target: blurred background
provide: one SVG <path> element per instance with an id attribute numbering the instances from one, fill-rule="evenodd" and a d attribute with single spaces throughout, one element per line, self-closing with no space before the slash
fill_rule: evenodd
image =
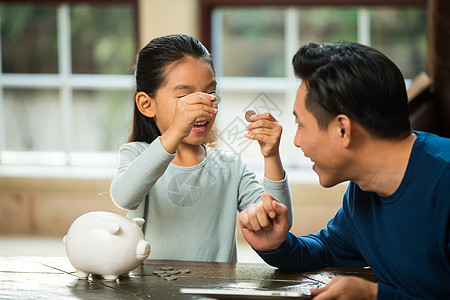
<path id="1" fill-rule="evenodd" d="M 0 256 L 33 255 L 65 255 L 61 240 L 74 220 L 85 212 L 99 210 L 127 213 L 114 206 L 109 196 L 109 187 L 117 162 L 117 150 L 126 141 L 130 130 L 134 97 L 133 66 L 137 52 L 153 38 L 170 33 L 185 33 L 200 39 L 212 53 L 215 65 L 219 92 L 223 98 L 218 115 L 219 146 L 241 153 L 251 169 L 262 179 L 263 165 L 258 145 L 242 138 L 244 130 L 243 115 L 248 108 L 270 112 L 283 124 L 282 158 L 290 180 L 295 215 L 293 232 L 297 234 L 317 233 L 339 208 L 346 183 L 330 189 L 321 188 L 309 162 L 293 144 L 295 126 L 292 109 L 299 81 L 295 78 L 291 66 L 291 59 L 301 44 L 308 42 L 322 43 L 343 40 L 358 42 L 381 50 L 401 68 L 407 87 L 414 86 L 413 79 L 423 72 L 430 74 L 430 43 L 436 49 L 430 11 L 439 12 L 434 4 L 445 1 L 408 0 L 384 1 L 313 1 L 155 0 L 27 1 L 0 1 Z M 259 261 L 242 240 L 239 229 L 239 261 Z M 415 96 L 430 90 L 432 79 L 426 74 Z"/>

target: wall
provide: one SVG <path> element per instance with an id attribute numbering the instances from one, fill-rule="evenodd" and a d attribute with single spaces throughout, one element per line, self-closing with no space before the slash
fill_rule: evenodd
<path id="1" fill-rule="evenodd" d="M 53 179 L 39 178 L 8 178 L 2 177 L 0 181 L 0 235 L 58 236 L 63 236 L 67 231 L 73 221 L 79 216 L 87 212 L 99 210 L 125 214 L 126 212 L 116 207 L 110 199 L 109 194 L 110 180 Z"/>
<path id="2" fill-rule="evenodd" d="M 50 179 L 28 178 L 0 178 L 0 235 L 53 236 L 63 236 L 77 217 L 87 212 L 94 211 L 109 211 L 124 215 L 126 211 L 117 208 L 110 199 L 109 192 L 110 180 Z M 291 190 L 293 199 L 294 217 L 292 232 L 298 235 L 310 233 L 317 233 L 335 213 L 340 206 L 342 197 L 347 185 L 341 185 L 327 190 L 315 184 L 291 184 Z M 238 230 L 239 239 L 241 239 L 240 230 Z"/>
<path id="3" fill-rule="evenodd" d="M 126 212 L 115 207 L 109 196 L 109 189 L 111 178 L 93 180 L 83 179 L 39 178 L 0 177 L 0 235 L 58 236 L 64 235 L 73 221 L 79 216 L 86 212 L 100 210 L 125 214 Z M 197 0 L 174 0 L 170 1 L 158 0 L 139 0 L 139 29 L 140 45 L 144 46 L 149 40 L 158 36 L 173 33 L 183 33 L 199 37 L 199 9 Z M 294 213 L 295 217 L 293 231 L 297 234 L 316 232 L 323 227 L 328 219 L 334 215 L 341 203 L 342 195 L 345 189 L 345 184 L 331 189 L 324 189 L 316 184 L 303 185 L 299 184 L 290 184 L 294 201 Z"/>
<path id="4" fill-rule="evenodd" d="M 169 1 L 163 0 L 139 0 L 139 28 L 140 46 L 143 47 L 152 39 L 161 36 L 169 34 L 181 33 L 193 36 L 194 37 L 199 38 L 199 13 L 198 0 L 173 0 Z"/>

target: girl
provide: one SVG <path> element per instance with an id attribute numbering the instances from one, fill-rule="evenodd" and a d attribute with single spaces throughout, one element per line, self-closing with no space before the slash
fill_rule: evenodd
<path id="1" fill-rule="evenodd" d="M 210 55 L 206 49 L 198 40 L 186 35 L 169 35 L 152 40 L 139 53 L 136 66 L 136 88 L 134 118 L 129 142 L 119 149 L 119 166 L 111 185 L 111 196 L 115 204 L 124 209 L 130 209 L 128 217 L 142 217 L 147 221 L 143 227 L 146 239 L 152 248 L 149 258 L 201 261 L 236 262 L 236 213 L 259 201 L 264 190 L 238 155 L 227 151 L 211 148 L 205 145 L 216 117 L 218 105 L 212 102 L 215 98 L 216 86 L 215 73 Z M 264 188 L 291 209 L 290 192 L 279 154 L 279 143 L 281 135 L 281 127 L 269 113 L 252 116 L 252 122 L 247 129 L 246 137 L 259 141 L 265 160 Z"/>

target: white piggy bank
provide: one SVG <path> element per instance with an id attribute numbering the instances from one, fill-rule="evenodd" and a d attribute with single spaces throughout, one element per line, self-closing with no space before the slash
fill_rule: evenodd
<path id="1" fill-rule="evenodd" d="M 140 218 L 136 218 L 132 220 L 120 215 L 108 212 L 103 212 L 100 211 L 87 213 L 77 218 L 72 224 L 67 234 L 63 239 L 65 244 L 67 255 L 71 263 L 76 270 L 77 274 L 80 279 L 87 279 L 89 274 L 101 275 L 105 280 L 115 280 L 121 275 L 128 274 L 128 272 L 139 266 L 150 255 L 150 246 L 148 242 L 144 240 L 144 236 L 140 227 L 145 223 L 144 219 Z"/>

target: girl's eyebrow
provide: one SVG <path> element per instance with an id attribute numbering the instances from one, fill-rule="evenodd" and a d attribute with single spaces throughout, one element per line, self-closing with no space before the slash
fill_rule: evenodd
<path id="1" fill-rule="evenodd" d="M 217 81 L 216 80 L 212 80 L 208 85 L 207 88 L 209 88 L 213 86 L 217 86 Z"/>
<path id="2" fill-rule="evenodd" d="M 180 84 L 182 85 L 178 85 L 173 88 L 173 91 L 182 90 L 195 90 L 194 86 L 186 85 Z M 216 86 L 217 84 L 216 80 L 212 80 L 206 87 L 207 89 L 213 86 Z"/>
<path id="3" fill-rule="evenodd" d="M 193 87 L 188 85 L 178 85 L 174 87 L 173 90 L 173 91 L 182 90 L 188 90 L 193 89 Z"/>

